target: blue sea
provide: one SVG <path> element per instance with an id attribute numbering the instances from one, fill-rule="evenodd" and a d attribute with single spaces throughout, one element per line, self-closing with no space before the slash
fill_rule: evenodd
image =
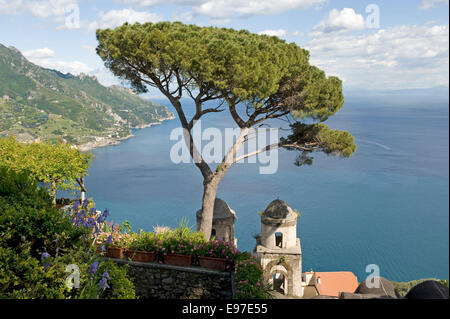
<path id="1" fill-rule="evenodd" d="M 350 131 L 355 137 L 358 149 L 350 159 L 344 159 L 315 153 L 313 166 L 298 167 L 293 164 L 298 153 L 284 150 L 279 151 L 278 173 L 271 175 L 260 175 L 258 164 L 235 164 L 219 186 L 218 196 L 226 201 L 236 212 L 238 218 L 235 226 L 239 249 L 251 251 L 256 243 L 252 235 L 260 233 L 260 212 L 273 200 L 279 198 L 301 213 L 297 226 L 303 254 L 303 270 L 326 271 L 348 270 L 355 273 L 361 282 L 367 275 L 366 266 L 373 263 L 379 266 L 381 276 L 397 281 L 407 281 L 422 278 L 449 279 L 449 109 L 448 98 L 436 99 L 432 96 L 412 96 L 408 94 L 390 94 L 371 97 L 347 95 L 344 107 L 326 122 L 330 127 Z M 98 209 L 108 208 L 111 212 L 110 219 L 116 222 L 130 221 L 134 230 L 152 230 L 155 225 L 175 226 L 182 217 L 187 217 L 191 224 L 195 225 L 195 212 L 201 207 L 202 191 L 202 176 L 193 163 L 175 164 L 170 160 L 170 150 L 176 142 L 169 139 L 170 132 L 180 124 L 176 119 L 149 128 L 133 131 L 136 136 L 119 144 L 92 150 L 95 156 L 86 181 L 89 197 L 93 198 Z M 235 127 L 228 113 L 208 115 L 202 123 L 202 127 L 213 126 L 220 128 Z M 169 107 L 173 111 L 167 100 L 153 100 Z M 185 106 L 192 107 L 189 101 L 184 101 Z"/>

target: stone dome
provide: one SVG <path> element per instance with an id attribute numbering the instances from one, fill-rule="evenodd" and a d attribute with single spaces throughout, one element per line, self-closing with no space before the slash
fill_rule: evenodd
<path id="1" fill-rule="evenodd" d="M 297 214 L 283 201 L 279 199 L 276 199 L 269 204 L 263 213 L 262 216 L 267 218 L 278 219 L 289 219 L 296 218 Z"/>
<path id="2" fill-rule="evenodd" d="M 388 296 L 393 298 L 397 298 L 395 291 L 395 289 L 393 285 L 390 281 L 383 277 L 378 277 L 379 282 L 379 286 L 378 288 L 374 287 L 370 288 L 367 285 L 366 281 L 363 281 L 358 287 L 355 291 L 356 294 L 373 294 L 381 297 L 382 296 Z M 374 279 L 378 279 L 375 276 Z"/>
<path id="3" fill-rule="evenodd" d="M 234 210 L 231 209 L 225 201 L 219 198 L 215 198 L 214 207 L 213 218 L 214 220 L 230 218 L 231 217 L 236 220 L 236 215 Z M 201 209 L 196 212 L 197 217 L 201 218 L 202 213 Z"/>

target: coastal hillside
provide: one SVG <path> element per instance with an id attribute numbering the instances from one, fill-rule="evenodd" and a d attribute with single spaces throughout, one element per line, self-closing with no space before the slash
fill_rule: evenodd
<path id="1" fill-rule="evenodd" d="M 141 98 L 131 90 L 118 86 L 105 87 L 100 84 L 94 76 L 63 74 L 58 71 L 42 68 L 30 62 L 14 47 L 6 47 L 0 44 L 0 136 L 15 135 L 19 140 L 28 142 L 38 140 L 54 141 L 63 140 L 73 144 L 80 145 L 82 149 L 114 143 L 118 140 L 131 136 L 131 128 L 139 128 L 160 122 L 165 119 L 173 118 L 173 114 L 166 107 Z"/>

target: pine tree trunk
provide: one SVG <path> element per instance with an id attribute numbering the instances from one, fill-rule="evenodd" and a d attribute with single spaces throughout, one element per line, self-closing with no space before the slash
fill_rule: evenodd
<path id="1" fill-rule="evenodd" d="M 76 180 L 79 185 L 81 189 L 81 194 L 80 198 L 82 204 L 83 203 L 86 197 L 86 193 L 87 191 L 84 182 L 84 176 L 78 179 L 76 179 Z"/>
<path id="2" fill-rule="evenodd" d="M 207 240 L 209 240 L 211 235 L 214 208 L 214 204 L 219 183 L 213 180 L 214 181 L 204 181 L 204 190 L 202 202 L 202 217 L 200 225 L 198 230 L 204 233 Z"/>
<path id="3" fill-rule="evenodd" d="M 211 236 L 214 208 L 214 204 L 219 184 L 227 172 L 233 164 L 237 153 L 244 143 L 244 141 L 248 133 L 248 128 L 242 128 L 240 134 L 235 143 L 227 153 L 218 170 L 209 177 L 205 178 L 204 183 L 204 190 L 202 202 L 202 218 L 198 230 L 204 233 L 207 240 L 209 240 Z"/>

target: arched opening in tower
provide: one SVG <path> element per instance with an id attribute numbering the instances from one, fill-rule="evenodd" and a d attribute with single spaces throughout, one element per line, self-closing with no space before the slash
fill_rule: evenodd
<path id="1" fill-rule="evenodd" d="M 283 236 L 284 235 L 280 232 L 276 232 L 275 235 L 275 246 L 281 248 L 282 248 Z"/>
<path id="2" fill-rule="evenodd" d="M 282 294 L 286 294 L 286 279 L 283 273 L 275 273 L 273 276 L 273 290 L 278 292 Z"/>

